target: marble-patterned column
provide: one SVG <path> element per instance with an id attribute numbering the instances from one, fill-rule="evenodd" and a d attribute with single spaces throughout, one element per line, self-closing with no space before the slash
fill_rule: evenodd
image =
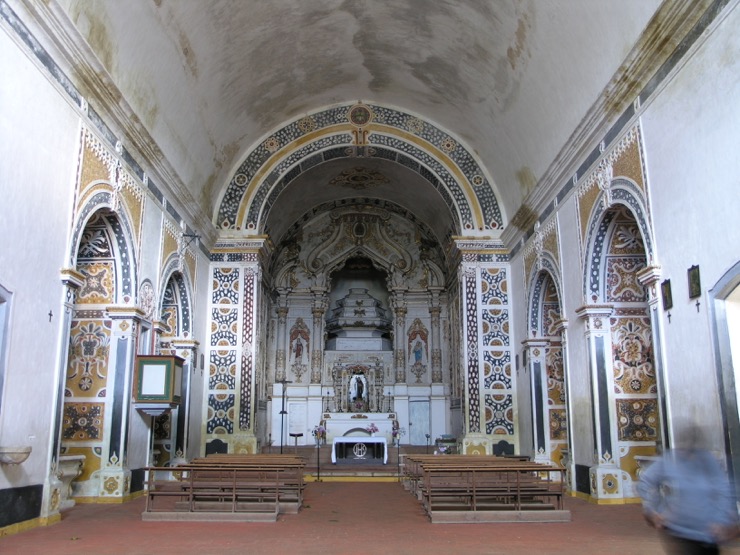
<path id="1" fill-rule="evenodd" d="M 482 420 L 483 408 L 481 390 L 481 374 L 479 354 L 478 327 L 478 309 L 479 299 L 477 281 L 477 270 L 474 264 L 463 263 L 459 269 L 460 291 L 462 299 L 463 326 L 461 342 L 464 373 L 464 398 L 465 402 L 464 425 L 465 437 L 463 441 L 463 454 L 490 454 L 491 450 L 490 442 L 483 433 Z"/>
<path id="2" fill-rule="evenodd" d="M 218 241 L 211 254 L 211 298 L 209 327 L 211 331 L 207 348 L 210 363 L 204 410 L 207 415 L 203 437 L 206 443 L 206 453 L 224 451 L 231 453 L 257 453 L 257 438 L 255 432 L 255 410 L 257 363 L 257 345 L 264 340 L 265 328 L 260 308 L 263 304 L 262 261 L 269 258 L 269 241 L 265 238 L 248 239 L 226 239 Z"/>
<path id="3" fill-rule="evenodd" d="M 137 340 L 144 314 L 141 309 L 127 305 L 116 305 L 107 307 L 107 314 L 112 322 L 108 369 L 107 396 L 105 411 L 104 436 L 102 463 L 99 475 L 100 481 L 98 495 L 102 498 L 121 498 L 127 496 L 130 491 L 131 472 L 126 466 L 133 371 Z"/>
<path id="4" fill-rule="evenodd" d="M 535 457 L 535 461 L 548 464 L 551 460 L 549 434 L 548 394 L 547 375 L 547 364 L 546 357 L 549 340 L 541 338 L 532 338 L 524 341 L 531 378 L 532 410 L 532 416 L 534 427 L 533 434 Z"/>
<path id="5" fill-rule="evenodd" d="M 591 496 L 596 499 L 622 499 L 621 472 L 615 459 L 616 440 L 612 406 L 613 402 L 613 372 L 611 331 L 609 319 L 613 311 L 613 305 L 588 305 L 577 309 L 576 314 L 585 321 L 585 336 L 588 344 L 592 397 L 592 411 L 595 452 L 595 465 L 589 469 Z"/>
<path id="6" fill-rule="evenodd" d="M 461 260 L 458 273 L 462 323 L 461 338 L 461 356 L 464 367 L 464 416 L 465 434 L 461 447 L 464 454 L 504 454 L 519 452 L 519 435 L 516 422 L 516 375 L 514 369 L 510 315 L 512 311 L 509 278 L 510 268 L 507 254 L 496 241 L 461 239 L 455 242 Z"/>

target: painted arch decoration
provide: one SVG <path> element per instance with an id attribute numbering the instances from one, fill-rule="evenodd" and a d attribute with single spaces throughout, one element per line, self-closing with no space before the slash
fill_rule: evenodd
<path id="1" fill-rule="evenodd" d="M 253 149 L 232 176 L 218 205 L 214 223 L 221 229 L 240 229 L 264 233 L 268 213 L 281 191 L 302 173 L 317 165 L 337 158 L 360 157 L 380 158 L 401 164 L 416 172 L 438 190 L 457 220 L 460 232 L 475 230 L 502 230 L 503 217 L 491 182 L 483 169 L 469 150 L 449 134 L 416 116 L 383 106 L 359 103 L 336 106 L 295 120 L 267 137 Z"/>

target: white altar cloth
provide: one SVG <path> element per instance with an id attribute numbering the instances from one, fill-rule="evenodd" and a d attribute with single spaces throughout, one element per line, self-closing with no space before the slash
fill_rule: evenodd
<path id="1" fill-rule="evenodd" d="M 341 436 L 333 438 L 332 445 L 331 460 L 334 465 L 337 461 L 336 452 L 336 446 L 340 443 L 362 443 L 366 444 L 373 443 L 383 443 L 383 464 L 387 464 L 388 449 L 387 448 L 387 441 L 385 437 L 361 436 Z"/>

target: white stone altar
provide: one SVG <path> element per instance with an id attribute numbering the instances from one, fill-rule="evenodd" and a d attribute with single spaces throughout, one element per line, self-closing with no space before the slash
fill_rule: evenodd
<path id="1" fill-rule="evenodd" d="M 338 413 L 332 412 L 323 414 L 322 422 L 326 430 L 326 437 L 327 441 L 333 441 L 334 438 L 345 436 L 368 436 L 367 428 L 372 424 L 379 430 L 375 434 L 376 437 L 383 437 L 387 440 L 392 439 L 392 430 L 394 421 L 397 420 L 395 413 Z"/>
<path id="2" fill-rule="evenodd" d="M 337 445 L 350 444 L 361 444 L 367 446 L 369 444 L 382 444 L 383 456 L 383 464 L 387 464 L 387 454 L 388 456 L 387 442 L 385 437 L 369 436 L 343 436 L 341 437 L 335 437 L 332 441 L 332 447 L 331 460 L 333 464 L 337 464 Z M 368 452 L 368 450 L 366 446 L 364 449 L 354 453 L 356 459 L 369 458 L 364 454 Z"/>

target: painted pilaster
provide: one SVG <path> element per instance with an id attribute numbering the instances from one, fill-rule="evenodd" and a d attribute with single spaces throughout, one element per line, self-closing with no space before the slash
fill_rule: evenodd
<path id="1" fill-rule="evenodd" d="M 491 240 L 478 240 L 466 238 L 457 240 L 454 246 L 459 250 L 461 262 L 458 274 L 463 324 L 461 338 L 465 387 L 465 436 L 462 443 L 462 453 L 473 454 L 515 452 L 519 450 L 518 434 L 515 425 L 517 408 L 515 403 L 516 391 L 511 330 L 511 311 L 509 289 L 509 272 L 508 255 L 499 242 Z"/>
<path id="2" fill-rule="evenodd" d="M 392 304 L 395 316 L 394 323 L 394 350 L 395 382 L 398 384 L 406 384 L 406 364 L 405 341 L 405 335 L 407 307 L 405 297 L 405 290 L 401 289 L 394 289 L 393 293 Z"/>
<path id="3" fill-rule="evenodd" d="M 269 247 L 267 238 L 248 239 L 225 239 L 218 242 L 211 255 L 211 296 L 209 328 L 211 332 L 206 350 L 210 361 L 206 387 L 205 412 L 207 414 L 203 436 L 206 443 L 206 453 L 224 448 L 230 453 L 257 453 L 257 438 L 255 432 L 255 416 L 257 347 L 264 332 L 259 309 L 263 295 L 262 278 L 262 259 Z"/>
<path id="4" fill-rule="evenodd" d="M 99 476 L 100 480 L 98 495 L 102 498 L 114 498 L 121 499 L 129 494 L 131 473 L 127 466 L 127 449 L 133 373 L 137 339 L 144 313 L 140 309 L 127 305 L 115 305 L 107 307 L 107 313 L 112 322 L 108 372 L 108 385 L 109 397 L 106 402 L 105 437 L 103 448 L 102 464 Z"/>
<path id="5" fill-rule="evenodd" d="M 549 341 L 545 339 L 531 339 L 523 342 L 526 348 L 528 364 L 531 378 L 532 404 L 532 417 L 534 425 L 534 443 L 535 461 L 548 464 L 551 460 L 549 433 L 548 389 L 547 380 L 547 366 L 546 357 Z"/>
<path id="6" fill-rule="evenodd" d="M 189 424 L 190 418 L 191 400 L 190 395 L 196 356 L 199 344 L 197 341 L 188 339 L 172 339 L 171 344 L 175 350 L 177 355 L 184 360 L 183 366 L 181 399 L 181 403 L 177 410 L 176 415 L 174 457 L 171 464 L 179 464 L 186 461 L 185 455 L 188 451 Z"/>
<path id="7" fill-rule="evenodd" d="M 286 345 L 287 323 L 288 310 L 287 301 L 287 292 L 281 289 L 278 293 L 277 310 L 278 321 L 277 322 L 276 346 L 275 381 L 279 382 L 286 379 Z"/>
<path id="8" fill-rule="evenodd" d="M 313 291 L 312 321 L 313 320 L 311 361 L 311 384 L 321 384 L 322 380 L 324 332 L 325 313 L 327 308 L 328 302 L 325 288 L 314 288 Z"/>
<path id="9" fill-rule="evenodd" d="M 440 336 L 440 317 L 441 313 L 440 300 L 440 288 L 430 289 L 430 305 L 429 310 L 431 318 L 431 343 L 430 347 L 431 353 L 432 384 L 440 384 L 443 382 L 442 367 L 442 354 Z"/>
<path id="10" fill-rule="evenodd" d="M 648 304 L 650 316 L 653 348 L 653 359 L 658 395 L 658 401 L 660 424 L 660 436 L 657 441 L 657 448 L 670 449 L 670 436 L 668 432 L 668 404 L 665 367 L 663 319 L 659 316 L 660 300 L 658 285 L 661 275 L 661 266 L 653 265 L 645 268 L 637 274 L 638 282 L 645 287 L 648 294 Z"/>
<path id="11" fill-rule="evenodd" d="M 575 463 L 573 455 L 574 435 L 572 425 L 573 403 L 570 384 L 569 355 L 568 346 L 568 336 L 567 331 L 569 322 L 565 319 L 561 319 L 554 323 L 553 330 L 560 336 L 562 356 L 564 386 L 565 390 L 566 423 L 567 437 L 567 449 L 563 450 L 562 455 L 561 464 L 566 470 L 565 478 L 566 482 L 566 488 L 572 491 L 577 490 L 574 481 L 575 475 Z"/>
<path id="12" fill-rule="evenodd" d="M 585 321 L 585 337 L 588 343 L 592 394 L 592 414 L 594 425 L 595 465 L 590 468 L 591 497 L 600 500 L 621 499 L 623 495 L 620 470 L 614 454 L 616 444 L 615 431 L 616 427 L 612 419 L 613 390 L 612 379 L 613 374 L 611 333 L 609 319 L 613 311 L 613 305 L 588 305 L 577 310 L 576 314 Z"/>
<path id="13" fill-rule="evenodd" d="M 60 452 L 62 440 L 62 428 L 64 405 L 64 391 L 66 374 L 69 355 L 70 332 L 77 292 L 84 283 L 85 279 L 84 275 L 71 268 L 61 270 L 61 280 L 63 284 L 63 290 L 62 315 L 60 325 L 59 352 L 58 365 L 55 380 L 55 405 L 52 411 L 53 419 L 51 427 L 52 433 L 50 439 L 49 459 L 48 464 L 50 470 L 45 480 L 41 514 L 41 518 L 49 518 L 59 513 L 60 509 L 74 505 L 69 489 L 65 487 L 61 478 L 63 470 L 60 461 Z"/>
<path id="14" fill-rule="evenodd" d="M 234 442 L 234 453 L 257 453 L 257 440 L 255 432 L 255 411 L 256 397 L 255 384 L 257 353 L 257 334 L 261 323 L 258 308 L 260 304 L 262 272 L 259 261 L 248 261 L 245 265 L 243 275 L 243 293 L 241 319 L 241 366 L 238 375 L 237 383 L 239 390 L 239 402 L 238 431 L 235 435 Z"/>
<path id="15" fill-rule="evenodd" d="M 477 268 L 472 263 L 462 263 L 459 278 L 464 322 L 462 347 L 463 365 L 465 369 L 465 385 L 464 390 L 466 411 L 464 415 L 465 421 L 465 436 L 462 442 L 462 454 L 491 454 L 491 442 L 483 433 L 482 416 L 481 373 L 479 351 L 478 327 L 479 323 L 479 295 L 477 279 Z"/>

